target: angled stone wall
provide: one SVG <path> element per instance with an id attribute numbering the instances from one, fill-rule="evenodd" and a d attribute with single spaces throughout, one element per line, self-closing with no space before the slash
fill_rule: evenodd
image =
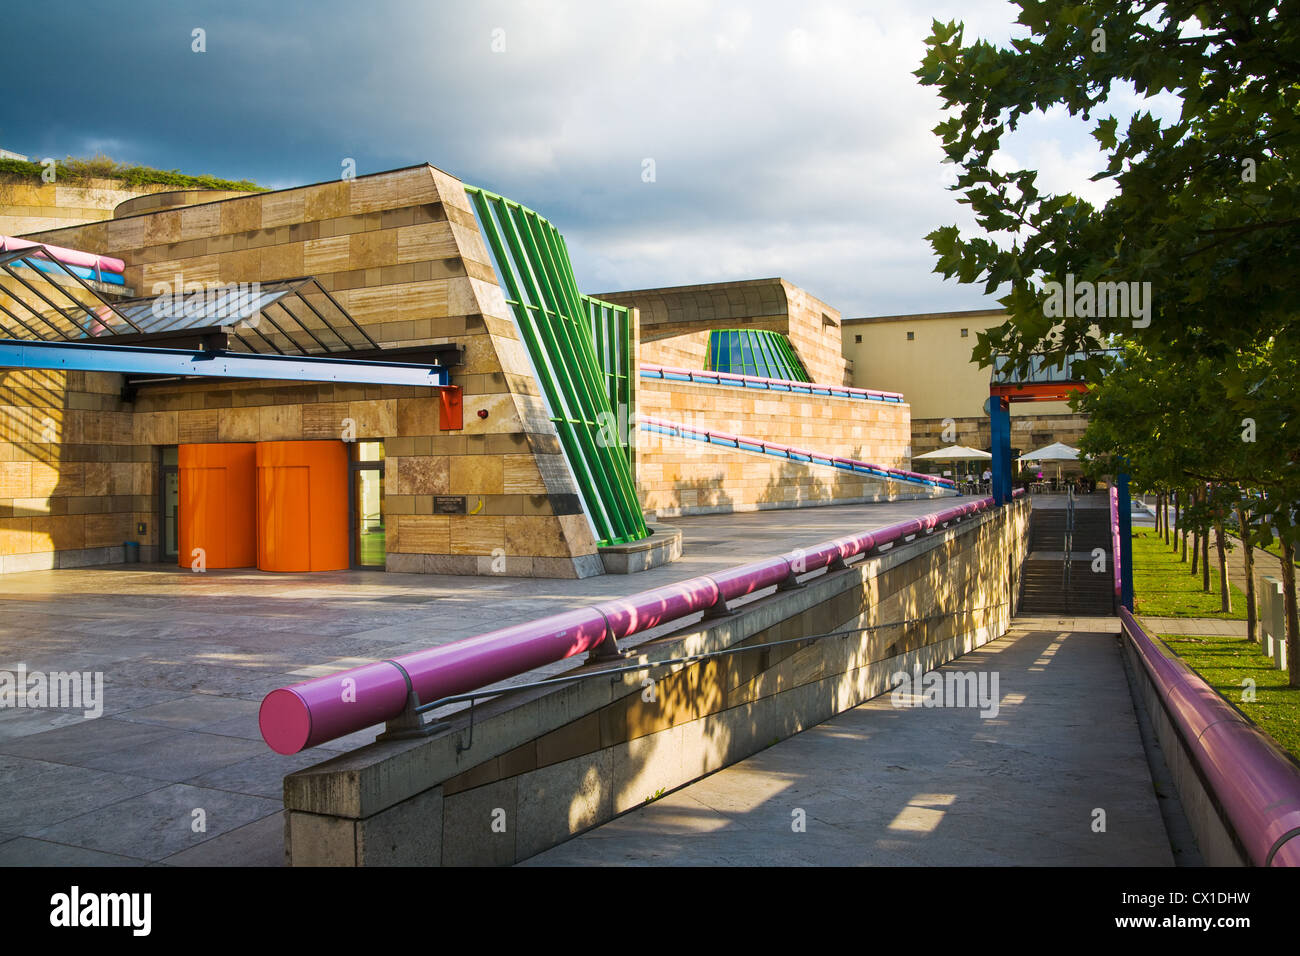
<path id="1" fill-rule="evenodd" d="M 385 512 L 392 518 L 389 571 L 582 577 L 602 572 L 596 544 L 500 288 L 461 181 L 431 166 L 422 165 L 368 176 L 143 213 L 41 233 L 33 239 L 124 258 L 127 284 L 146 296 L 183 283 L 234 283 L 314 276 L 381 345 L 396 347 L 453 341 L 465 347 L 465 364 L 452 369 L 452 383 L 464 388 L 464 429 L 440 429 L 434 389 L 393 393 L 361 386 L 287 387 L 283 383 L 197 384 L 165 389 L 146 388 L 121 413 L 150 423 L 123 427 L 143 430 L 145 443 L 247 440 L 253 432 L 285 438 L 341 437 L 350 419 L 356 439 L 384 439 L 388 463 Z M 467 515 L 433 515 L 433 497 L 447 494 L 467 497 Z M 41 452 L 58 467 L 69 453 L 57 443 Z M 67 407 L 70 395 L 51 396 L 52 407 Z"/>

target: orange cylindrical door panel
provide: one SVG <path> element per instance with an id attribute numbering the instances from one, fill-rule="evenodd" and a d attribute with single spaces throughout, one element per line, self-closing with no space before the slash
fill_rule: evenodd
<path id="1" fill-rule="evenodd" d="M 288 572 L 336 570 L 349 568 L 348 479 L 348 453 L 343 441 L 282 441 L 256 444 L 257 490 L 257 567 L 262 570 Z"/>
<path id="2" fill-rule="evenodd" d="M 231 568 L 252 567 L 256 562 L 257 531 L 255 505 L 255 445 L 251 443 L 182 444 L 178 448 L 178 563 L 184 567 L 194 567 L 199 559 L 205 568 Z"/>

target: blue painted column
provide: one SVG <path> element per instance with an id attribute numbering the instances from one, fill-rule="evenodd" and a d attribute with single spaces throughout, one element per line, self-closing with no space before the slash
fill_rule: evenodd
<path id="1" fill-rule="evenodd" d="M 985 404 L 985 409 L 990 418 L 991 432 L 991 452 L 992 492 L 996 505 L 1000 506 L 1009 502 L 1012 497 L 1012 472 L 1009 404 L 999 396 L 991 396 Z"/>
<path id="2" fill-rule="evenodd" d="M 1116 475 L 1117 502 L 1120 554 L 1117 558 L 1120 562 L 1121 578 L 1120 604 L 1132 613 L 1134 605 L 1134 594 L 1132 561 L 1131 500 L 1129 488 L 1129 476 L 1125 473 Z"/>

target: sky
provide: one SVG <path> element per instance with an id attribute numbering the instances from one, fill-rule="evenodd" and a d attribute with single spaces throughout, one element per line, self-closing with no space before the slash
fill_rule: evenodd
<path id="1" fill-rule="evenodd" d="M 967 42 L 978 36 L 1003 44 L 1022 33 L 1013 5 L 995 0 L 870 0 L 860 3 L 576 0 L 404 0 L 288 2 L 117 1 L 10 5 L 5 14 L 7 72 L 13 82 L 0 110 L 0 147 L 33 157 L 106 154 L 119 161 L 286 187 L 338 178 L 349 159 L 359 175 L 426 162 L 534 208 L 565 234 L 581 289 L 595 292 L 782 276 L 851 317 L 998 307 L 994 297 L 936 275 L 926 234 L 941 225 L 973 226 L 972 216 L 945 187 L 954 176 L 931 129 L 945 117 L 937 94 L 914 78 L 933 19 L 964 21 Z M 1001 166 L 1039 169 L 1039 187 L 1104 202 L 1112 187 L 1087 181 L 1103 163 L 1082 121 L 1054 112 L 1025 124 L 1004 144 Z M 202 30 L 204 51 L 195 52 L 194 30 Z"/>

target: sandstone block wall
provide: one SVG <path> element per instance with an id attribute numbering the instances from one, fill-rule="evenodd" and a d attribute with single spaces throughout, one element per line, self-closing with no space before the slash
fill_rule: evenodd
<path id="1" fill-rule="evenodd" d="M 165 185 L 146 185 L 127 187 L 121 181 L 112 179 L 90 179 L 76 184 L 40 183 L 25 181 L 0 181 L 0 234 L 14 236 L 111 218 L 117 205 L 136 197 L 171 191 L 176 187 Z"/>
<path id="2" fill-rule="evenodd" d="M 731 387 L 640 378 L 639 400 L 641 415 L 805 448 L 825 454 L 850 457 L 887 467 L 910 468 L 908 405 L 819 396 L 815 397 Z M 889 499 L 930 493 L 911 484 L 873 479 L 835 469 L 641 431 L 638 435 L 638 488 L 644 508 L 662 516 Z"/>
<path id="3" fill-rule="evenodd" d="M 600 294 L 599 298 L 636 308 L 641 312 L 642 362 L 703 369 L 709 330 L 737 328 L 766 329 L 786 334 L 813 382 L 841 385 L 848 382 L 847 362 L 842 354 L 839 311 L 783 279 L 769 279 Z"/>
<path id="4" fill-rule="evenodd" d="M 439 428 L 436 391 L 392 393 L 363 387 L 288 387 L 281 383 L 196 384 L 140 390 L 134 405 L 89 410 L 102 430 L 133 434 L 138 416 L 151 416 L 147 442 L 244 441 L 255 431 L 283 437 L 338 437 L 342 419 L 359 415 L 357 438 L 383 439 L 388 457 L 385 513 L 391 516 L 389 571 L 479 573 L 504 548 L 507 574 L 569 576 L 601 573 L 595 542 L 460 180 L 425 164 L 391 172 L 177 208 L 163 207 L 121 218 L 40 233 L 42 241 L 121 257 L 127 262 L 126 282 L 147 295 L 160 283 L 191 282 L 236 283 L 314 276 L 382 346 L 456 342 L 465 348 L 465 364 L 452 369 L 452 383 L 464 389 L 464 430 L 447 433 Z M 465 495 L 471 516 L 433 516 L 429 504 L 437 494 Z M 40 452 L 55 470 L 74 465 L 73 452 L 58 442 Z M 60 411 L 70 409 L 74 394 L 54 388 L 46 406 Z M 121 378 L 104 392 L 117 392 Z"/>

